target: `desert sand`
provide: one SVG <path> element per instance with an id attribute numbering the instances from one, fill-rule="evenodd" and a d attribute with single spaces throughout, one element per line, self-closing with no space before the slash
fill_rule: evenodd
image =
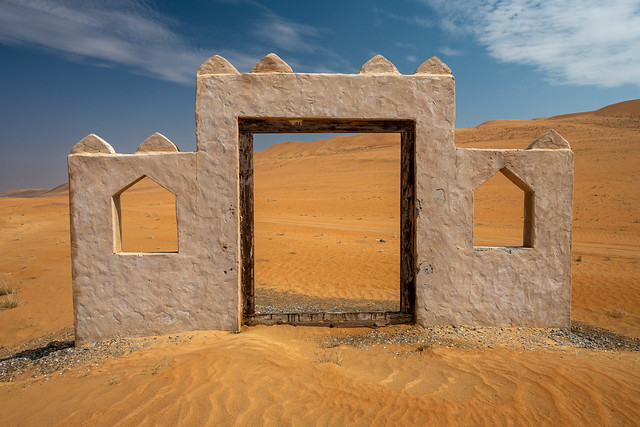
<path id="1" fill-rule="evenodd" d="M 638 351 L 614 350 L 566 343 L 553 331 L 522 330 L 515 328 L 447 329 L 440 333 L 452 339 L 405 339 L 421 333 L 406 325 L 382 329 L 386 335 L 369 341 L 372 330 L 279 326 L 244 327 L 241 334 L 203 331 L 125 341 L 139 350 L 112 353 L 44 373 L 36 364 L 18 374 L 0 376 L 0 406 L 4 425 L 62 424 L 123 425 L 153 424 L 322 425 L 508 424 L 632 425 L 640 420 L 640 359 Z M 340 137 L 308 143 L 286 142 L 255 154 L 255 251 L 257 288 L 322 299 L 337 298 L 397 301 L 399 289 L 399 138 L 391 133 Z M 522 148 L 550 127 L 569 140 L 575 153 L 572 289 L 572 319 L 576 321 L 640 339 L 640 199 L 637 178 L 640 174 L 640 100 L 617 104 L 592 112 L 529 120 L 499 120 L 456 131 L 456 145 L 461 148 Z M 6 365 L 18 351 L 46 347 L 48 340 L 68 341 L 73 322 L 69 237 L 68 198 L 63 187 L 50 192 L 17 193 L 0 199 L 0 278 L 12 284 L 21 300 L 19 307 L 0 311 L 0 355 Z M 123 196 L 123 245 L 138 251 L 175 250 L 177 244 L 171 194 L 144 179 Z M 475 245 L 517 245 L 521 243 L 522 193 L 499 175 L 476 191 Z M 63 350 L 47 358 L 65 360 Z"/>

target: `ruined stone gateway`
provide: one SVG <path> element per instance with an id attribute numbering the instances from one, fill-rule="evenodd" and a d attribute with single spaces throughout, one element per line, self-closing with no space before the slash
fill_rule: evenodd
<path id="1" fill-rule="evenodd" d="M 69 156 L 72 266 L 76 344 L 120 336 L 139 336 L 191 330 L 238 330 L 242 324 L 269 323 L 322 324 L 380 324 L 414 322 L 420 325 L 456 324 L 498 326 L 570 327 L 573 154 L 567 142 L 552 130 L 533 141 L 527 150 L 462 149 L 454 147 L 454 79 L 449 68 L 435 57 L 423 63 L 413 75 L 401 75 L 388 60 L 378 55 L 363 65 L 359 74 L 297 74 L 277 56 L 271 53 L 256 64 L 251 73 L 240 74 L 227 60 L 215 55 L 198 69 L 195 108 L 197 151 L 182 153 L 164 136 L 155 134 L 142 143 L 135 154 L 117 154 L 107 142 L 92 134 L 75 144 Z M 400 312 L 255 314 L 254 309 L 253 257 L 253 134 L 263 132 L 392 132 L 401 134 L 401 223 Z M 146 175 L 176 196 L 178 251 L 170 253 L 122 252 L 120 194 Z M 523 247 L 473 247 L 473 191 L 499 171 L 525 192 Z"/>

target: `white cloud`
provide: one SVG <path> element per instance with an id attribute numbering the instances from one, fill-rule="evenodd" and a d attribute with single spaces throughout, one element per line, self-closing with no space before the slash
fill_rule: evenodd
<path id="1" fill-rule="evenodd" d="M 550 80 L 562 83 L 611 87 L 627 84 L 640 85 L 640 0 L 617 0 L 608 2 L 595 0 L 505 0 L 477 1 L 472 4 L 468 1 L 458 0 L 424 0 L 429 6 L 440 14 L 442 27 L 451 32 L 462 34 L 470 32 L 476 36 L 480 43 L 486 46 L 490 55 L 502 61 L 533 66 L 547 74 Z"/>
<path id="2" fill-rule="evenodd" d="M 137 72 L 147 74 L 160 79 L 182 83 L 192 83 L 198 66 L 210 55 L 210 51 L 193 48 L 171 28 L 176 24 L 168 18 L 154 11 L 142 2 L 117 0 L 108 2 L 57 0 L 40 1 L 36 0 L 8 0 L 0 3 L 0 43 L 33 46 L 64 53 L 75 57 L 89 59 L 104 65 L 122 64 Z"/>
<path id="3" fill-rule="evenodd" d="M 373 10 L 375 14 L 381 15 L 385 18 L 403 22 L 406 23 L 419 26 L 425 28 L 430 28 L 434 26 L 434 23 L 429 19 L 424 18 L 417 15 L 413 15 L 407 16 L 395 13 L 375 7 L 374 6 Z"/>
<path id="4" fill-rule="evenodd" d="M 264 20 L 255 26 L 254 34 L 260 38 L 267 40 L 272 44 L 284 50 L 295 52 L 312 52 L 318 50 L 317 46 L 308 40 L 311 37 L 318 37 L 323 30 L 310 26 L 290 21 L 264 8 L 265 11 Z"/>
<path id="5" fill-rule="evenodd" d="M 408 55 L 407 57 L 406 55 L 406 60 L 410 62 L 414 63 L 418 61 L 418 58 L 414 55 Z"/>
<path id="6" fill-rule="evenodd" d="M 453 56 L 458 56 L 462 55 L 462 52 L 456 49 L 451 48 L 446 46 L 439 48 L 440 53 L 444 54 L 442 55 Z"/>
<path id="7" fill-rule="evenodd" d="M 222 47 L 215 50 L 195 47 L 188 39 L 180 34 L 179 23 L 151 8 L 145 0 L 1 0 L 0 5 L 0 43 L 39 48 L 64 54 L 77 59 L 87 60 L 98 66 L 122 65 L 134 73 L 148 75 L 159 79 L 181 83 L 194 84 L 196 71 L 200 64 L 214 53 L 223 56 L 241 71 L 250 70 L 266 51 L 259 56 Z M 328 30 L 293 22 L 276 14 L 264 6 L 251 0 L 243 0 L 260 11 L 261 19 L 255 23 L 252 32 L 258 40 L 246 50 L 252 52 L 264 51 L 260 46 L 266 45 L 290 52 L 321 53 L 335 61 L 346 62 L 337 55 L 313 43 L 313 39 L 318 37 Z"/>

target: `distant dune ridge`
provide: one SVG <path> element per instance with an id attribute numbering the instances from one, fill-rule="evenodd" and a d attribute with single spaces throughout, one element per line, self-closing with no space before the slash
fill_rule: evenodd
<path id="1" fill-rule="evenodd" d="M 0 197 L 15 197 L 20 198 L 43 197 L 54 197 L 68 195 L 69 188 L 68 183 L 64 183 L 52 189 L 45 188 L 41 189 L 31 189 L 13 190 L 9 190 L 1 194 L 0 193 Z"/>
<path id="2" fill-rule="evenodd" d="M 44 188 L 39 188 L 37 189 L 26 189 L 8 190 L 0 195 L 0 197 L 28 198 L 41 196 L 48 192 L 52 189 Z M 65 185 L 67 184 L 62 184 Z"/>
<path id="3" fill-rule="evenodd" d="M 58 362 L 46 361 L 0 385 L 0 405 L 6 425 L 59 424 L 241 424 L 403 425 L 488 424 L 635 425 L 640 417 L 638 351 L 595 350 L 562 344 L 570 332 L 496 328 L 486 332 L 449 327 L 445 335 L 474 337 L 473 333 L 509 337 L 507 342 L 480 343 L 471 346 L 416 340 L 419 333 L 405 326 L 375 329 L 308 328 L 285 326 L 243 328 L 241 334 L 207 331 L 136 340 L 103 359 L 64 368 L 65 352 L 55 353 Z M 277 295 L 304 295 L 305 300 L 344 299 L 391 301 L 398 299 L 399 239 L 399 138 L 395 133 L 335 137 L 311 142 L 284 142 L 254 154 L 256 288 Z M 457 148 L 526 148 L 530 142 L 552 127 L 570 143 L 575 155 L 572 267 L 572 320 L 640 339 L 640 99 L 613 104 L 595 111 L 529 120 L 496 120 L 456 131 Z M 12 283 L 22 303 L 16 308 L 0 310 L 0 359 L 34 348 L 49 349 L 72 335 L 73 319 L 69 236 L 68 185 L 64 184 L 53 189 L 11 190 L 0 199 L 0 279 Z M 129 190 L 130 201 L 123 211 L 131 220 L 126 231 L 131 242 L 148 251 L 176 244 L 174 199 L 150 180 L 143 180 Z M 498 175 L 474 194 L 474 205 L 483 207 L 474 220 L 474 236 L 486 244 L 509 242 L 518 237 L 522 211 L 521 191 Z M 127 354 L 135 345 L 146 349 Z"/>
<path id="4" fill-rule="evenodd" d="M 256 152 L 257 158 L 274 157 L 294 157 L 302 155 L 318 155 L 347 150 L 388 146 L 390 142 L 387 135 L 381 134 L 373 134 L 368 136 L 358 135 L 352 137 L 342 136 L 329 139 L 319 139 L 311 142 L 289 141 L 276 144 L 260 152 Z M 621 102 L 609 105 L 594 111 L 565 114 L 556 116 L 539 118 L 532 120 L 549 120 L 571 118 L 590 115 L 599 116 L 623 116 L 640 117 L 640 99 Z M 8 190 L 1 194 L 0 197 L 33 197 L 61 195 L 68 191 L 68 182 L 52 189 L 24 189 Z M 508 120 L 500 119 L 481 123 L 478 127 L 489 125 L 507 125 L 513 123 L 528 123 L 530 120 Z"/>

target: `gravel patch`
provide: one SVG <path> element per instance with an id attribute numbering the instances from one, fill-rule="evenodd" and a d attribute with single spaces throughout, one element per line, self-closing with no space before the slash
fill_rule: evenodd
<path id="1" fill-rule="evenodd" d="M 414 325 L 398 325 L 381 328 L 333 329 L 330 336 L 320 340 L 319 346 L 326 349 L 342 346 L 350 346 L 366 350 L 381 346 L 395 355 L 404 357 L 438 348 L 454 348 L 466 350 L 483 351 L 497 347 L 520 351 L 551 351 L 564 352 L 581 349 L 606 352 L 631 351 L 640 351 L 640 339 L 627 336 L 574 321 L 571 329 L 513 328 L 456 326 L 421 327 Z M 75 368 L 84 370 L 99 365 L 105 360 L 122 357 L 137 351 L 156 346 L 164 342 L 180 345 L 192 339 L 194 335 L 177 335 L 166 338 L 121 338 L 91 343 L 80 347 L 74 347 L 73 329 L 67 328 L 17 346 L 0 346 L 0 382 L 10 382 L 30 378 L 40 378 L 47 382 L 53 374 L 60 375 Z"/>
<path id="2" fill-rule="evenodd" d="M 255 287 L 255 313 L 260 314 L 283 313 L 307 313 L 330 312 L 358 312 L 379 311 L 384 312 L 389 311 L 394 312 L 400 310 L 399 301 L 366 299 L 322 298 L 295 293 L 288 291 L 280 291 L 268 288 Z"/>
<path id="3" fill-rule="evenodd" d="M 139 350 L 154 345 L 154 339 L 137 339 L 121 338 L 91 343 L 80 347 L 75 347 L 73 331 L 70 327 L 54 333 L 49 334 L 15 347 L 0 347 L 0 382 L 9 382 L 27 378 L 42 378 L 47 382 L 54 373 L 61 375 L 75 367 L 84 366 L 97 366 L 106 359 L 118 358 Z"/>
<path id="4" fill-rule="evenodd" d="M 457 348 L 467 350 L 483 350 L 498 347 L 521 351 L 560 351 L 565 352 L 569 349 L 583 349 L 599 351 L 640 351 L 640 339 L 626 336 L 574 321 L 571 330 L 547 328 L 511 328 L 455 326 L 443 326 L 423 328 L 415 325 L 406 325 L 392 326 L 379 329 L 375 328 L 365 332 L 348 333 L 323 339 L 320 343 L 320 347 L 331 348 L 344 345 L 364 349 L 370 349 L 377 346 L 392 346 L 389 350 L 402 356 L 438 347 L 445 348 Z M 402 348 L 394 350 L 393 346 L 409 346 L 414 348 Z"/>

